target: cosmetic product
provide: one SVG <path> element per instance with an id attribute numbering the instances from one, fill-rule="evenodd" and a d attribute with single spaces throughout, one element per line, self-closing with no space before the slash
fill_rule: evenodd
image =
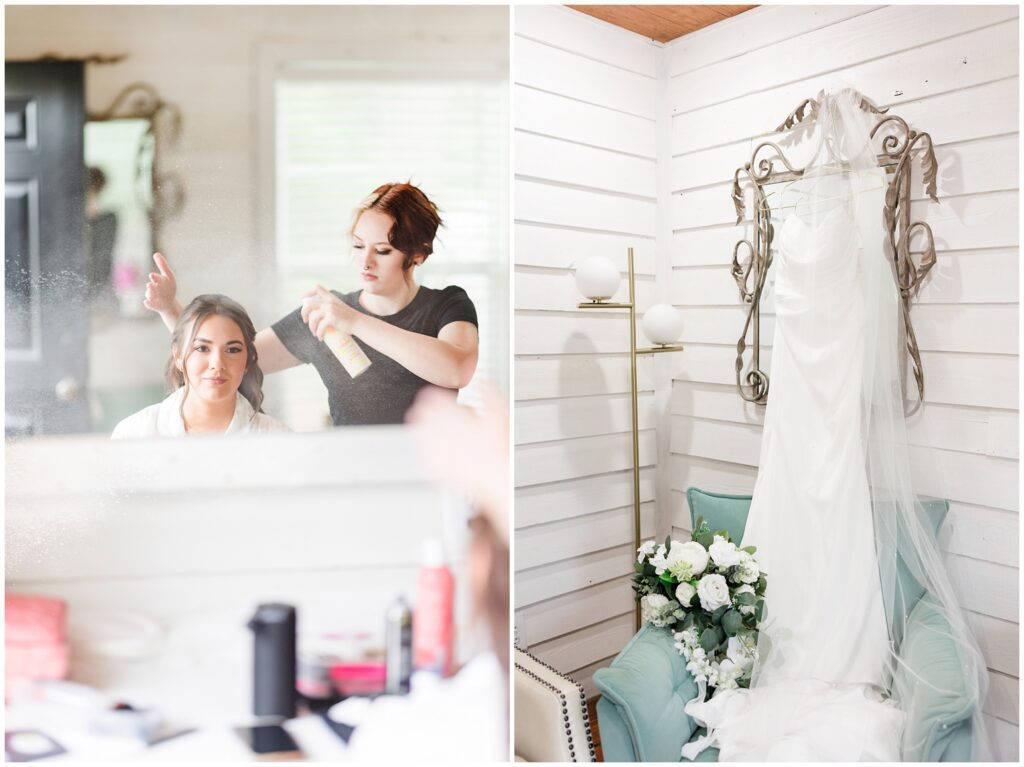
<path id="1" fill-rule="evenodd" d="M 61 679 L 67 676 L 69 670 L 70 652 L 66 628 L 66 604 L 61 600 L 43 596 L 15 594 L 5 594 L 5 689 L 8 697 L 12 686 L 34 680 Z"/>
<path id="2" fill-rule="evenodd" d="M 386 664 L 379 661 L 367 661 L 365 662 L 341 663 L 332 666 L 329 672 L 333 687 L 339 695 L 346 696 L 369 695 L 379 694 L 384 690 L 386 682 Z"/>
<path id="3" fill-rule="evenodd" d="M 370 367 L 371 362 L 352 336 L 343 334 L 332 327 L 325 331 L 324 342 L 341 363 L 353 379 Z"/>
<path id="4" fill-rule="evenodd" d="M 261 604 L 247 626 L 254 632 L 253 713 L 257 716 L 274 716 L 291 719 L 296 713 L 296 609 L 290 605 L 274 603 Z"/>
<path id="5" fill-rule="evenodd" d="M 409 684 L 412 664 L 412 628 L 413 622 L 412 613 L 404 599 L 400 597 L 391 605 L 386 614 L 386 630 L 385 634 L 386 654 L 385 663 L 386 669 L 385 692 L 389 694 L 407 694 L 410 688 Z"/>
<path id="6" fill-rule="evenodd" d="M 427 671 L 443 677 L 451 672 L 453 637 L 452 625 L 453 621 L 454 579 L 445 561 L 443 546 L 439 539 L 428 539 L 422 545 L 422 565 L 418 577 L 414 618 L 413 645 L 413 661 L 416 671 Z"/>

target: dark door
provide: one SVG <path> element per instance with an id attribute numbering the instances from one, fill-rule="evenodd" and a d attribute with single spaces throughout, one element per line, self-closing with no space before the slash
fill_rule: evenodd
<path id="1" fill-rule="evenodd" d="M 82 62 L 6 63 L 5 124 L 5 325 L 5 428 L 7 435 L 83 432 L 90 429 L 86 390 L 88 371 L 88 313 L 85 284 L 83 128 L 84 124 L 84 66 Z"/>

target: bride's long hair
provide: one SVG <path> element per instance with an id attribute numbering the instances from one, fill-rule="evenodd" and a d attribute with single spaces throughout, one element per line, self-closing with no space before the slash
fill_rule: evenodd
<path id="1" fill-rule="evenodd" d="M 263 395 L 262 386 L 264 375 L 258 364 L 258 357 L 255 345 L 256 332 L 253 322 L 243 307 L 231 298 L 220 294 L 205 294 L 196 297 L 183 310 L 172 333 L 170 358 L 167 363 L 165 376 L 169 392 L 184 387 L 185 395 L 181 401 L 182 409 L 189 390 L 189 384 L 184 371 L 185 362 L 192 352 L 192 346 L 199 328 L 205 319 L 211 316 L 223 316 L 233 321 L 241 330 L 247 355 L 245 372 L 237 391 L 251 404 L 254 414 L 262 412 Z M 180 367 L 176 359 L 180 357 Z"/>

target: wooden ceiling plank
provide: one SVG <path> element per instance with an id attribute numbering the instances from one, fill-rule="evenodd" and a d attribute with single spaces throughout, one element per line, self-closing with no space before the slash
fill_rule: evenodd
<path id="1" fill-rule="evenodd" d="M 570 5 L 568 7 L 617 26 L 649 38 L 656 39 L 659 31 L 659 23 L 648 14 L 641 12 L 636 6 L 620 5 L 597 6 L 587 5 Z"/>
<path id="2" fill-rule="evenodd" d="M 758 6 L 751 5 L 569 5 L 570 8 L 662 43 L 666 43 L 716 22 Z"/>

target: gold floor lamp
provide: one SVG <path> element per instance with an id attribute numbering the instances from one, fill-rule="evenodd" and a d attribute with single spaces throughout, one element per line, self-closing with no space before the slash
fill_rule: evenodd
<path id="1" fill-rule="evenodd" d="M 645 335 L 656 344 L 648 348 L 636 348 L 636 310 L 634 260 L 633 248 L 627 248 L 629 299 L 625 304 L 608 301 L 617 292 L 621 276 L 617 267 L 609 259 L 602 257 L 589 257 L 576 268 L 576 284 L 579 291 L 590 300 L 578 304 L 579 309 L 627 309 L 629 313 L 632 427 L 634 524 L 634 550 L 641 546 L 641 525 L 639 479 L 638 395 L 637 388 L 637 356 L 642 355 L 682 351 L 683 346 L 675 343 L 681 333 L 681 319 L 674 307 L 666 304 L 653 305 L 645 314 L 642 322 Z M 641 626 L 640 604 L 635 605 L 635 623 L 637 631 Z"/>

